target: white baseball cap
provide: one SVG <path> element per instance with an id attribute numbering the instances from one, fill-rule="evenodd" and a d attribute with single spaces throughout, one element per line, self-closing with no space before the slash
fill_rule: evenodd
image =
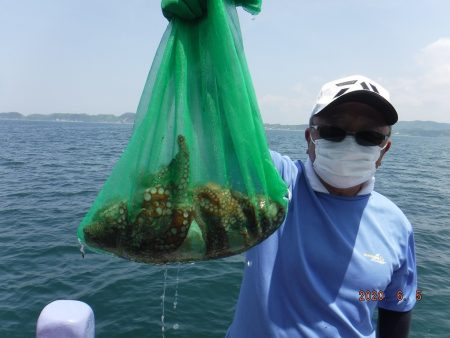
<path id="1" fill-rule="evenodd" d="M 387 125 L 392 125 L 396 123 L 398 119 L 397 113 L 390 101 L 390 96 L 388 91 L 378 83 L 362 75 L 353 75 L 347 77 L 335 80 L 327 83 L 323 85 L 311 114 L 311 116 L 321 116 L 332 107 L 345 102 L 354 101 L 368 104 L 383 113 Z"/>

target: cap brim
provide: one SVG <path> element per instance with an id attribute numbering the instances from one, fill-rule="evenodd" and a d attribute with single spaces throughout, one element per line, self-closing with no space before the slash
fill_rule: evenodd
<path id="1" fill-rule="evenodd" d="M 357 90 L 341 95 L 326 106 L 314 115 L 320 116 L 326 114 L 326 112 L 337 105 L 347 102 L 358 102 L 366 104 L 371 106 L 376 109 L 383 114 L 387 125 L 391 125 L 395 124 L 398 120 L 398 115 L 393 105 L 380 95 L 374 92 L 367 90 Z"/>

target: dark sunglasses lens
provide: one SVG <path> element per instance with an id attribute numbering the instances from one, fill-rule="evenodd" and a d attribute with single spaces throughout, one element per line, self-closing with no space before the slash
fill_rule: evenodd
<path id="1" fill-rule="evenodd" d="M 377 132 L 371 131 L 363 131 L 355 133 L 355 136 L 357 143 L 364 146 L 380 146 L 385 139 L 385 135 L 382 134 Z"/>
<path id="2" fill-rule="evenodd" d="M 336 142 L 341 142 L 346 136 L 346 131 L 340 128 L 328 126 L 320 126 L 322 127 L 318 127 L 318 130 L 320 137 L 326 140 Z"/>

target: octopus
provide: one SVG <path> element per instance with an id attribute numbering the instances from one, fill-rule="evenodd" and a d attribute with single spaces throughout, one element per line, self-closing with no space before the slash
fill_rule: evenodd
<path id="1" fill-rule="evenodd" d="M 127 233 L 130 229 L 127 206 L 126 202 L 122 201 L 111 205 L 99 211 L 93 218 L 93 223 L 84 229 L 85 237 L 95 243 L 101 243 L 103 247 L 111 248 L 120 247 L 127 238 Z"/>
<path id="2" fill-rule="evenodd" d="M 209 183 L 197 188 L 194 193 L 194 207 L 196 211 L 196 221 L 199 225 L 202 231 L 204 240 L 206 245 L 206 256 L 211 257 L 228 255 L 231 244 L 228 235 L 231 232 L 239 232 L 244 240 L 247 236 L 246 229 L 240 226 L 245 223 L 245 216 L 240 207 L 237 200 L 233 198 L 231 191 L 220 186 L 214 183 Z"/>
<path id="3" fill-rule="evenodd" d="M 282 205 L 271 200 L 263 195 L 257 195 L 252 199 L 239 192 L 232 192 L 233 196 L 238 202 L 246 218 L 246 227 L 252 242 L 250 245 L 253 245 L 260 241 L 259 239 L 268 237 L 282 222 L 285 216 L 286 210 Z"/>
<path id="4" fill-rule="evenodd" d="M 133 218 L 128 211 L 127 202 L 113 203 L 98 211 L 94 218 L 94 222 L 84 228 L 85 239 L 89 244 L 131 259 L 157 261 L 167 259 L 167 255 L 174 251 L 182 244 L 185 239 L 194 216 L 193 206 L 188 203 L 189 197 L 188 187 L 189 183 L 189 155 L 184 136 L 179 135 L 177 139 L 179 151 L 167 166 L 162 168 L 154 174 L 144 178 L 148 187 L 142 190 L 137 207 L 137 215 Z"/>
<path id="5" fill-rule="evenodd" d="M 130 201 L 120 201 L 111 203 L 95 213 L 91 223 L 84 227 L 85 240 L 90 245 L 132 260 L 155 263 L 164 263 L 172 261 L 179 261 L 180 256 L 189 257 L 189 253 L 180 252 L 180 248 L 186 240 L 192 223 L 196 221 L 203 237 L 195 239 L 204 241 L 204 259 L 223 257 L 241 252 L 258 243 L 270 235 L 281 223 L 285 214 L 285 207 L 263 195 L 249 196 L 213 182 L 191 187 L 190 176 L 189 153 L 184 136 L 179 135 L 177 139 L 179 150 L 169 164 L 152 174 L 145 176 L 139 184 L 140 188 Z"/>
<path id="6" fill-rule="evenodd" d="M 206 243 L 206 254 L 207 258 L 223 257 L 240 252 L 258 243 L 267 237 L 276 230 L 283 220 L 285 213 L 284 207 L 278 203 L 272 202 L 264 196 L 258 194 L 253 200 L 242 193 L 220 186 L 214 183 L 209 183 L 196 189 L 194 196 L 194 202 L 196 213 L 196 221 L 202 229 L 204 239 Z"/>

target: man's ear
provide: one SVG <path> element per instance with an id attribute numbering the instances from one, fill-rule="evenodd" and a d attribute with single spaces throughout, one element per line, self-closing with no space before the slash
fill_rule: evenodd
<path id="1" fill-rule="evenodd" d="M 307 143 L 306 150 L 307 155 L 309 150 L 310 134 L 310 128 L 308 128 L 310 127 L 306 128 L 304 133 L 305 139 Z"/>
<path id="2" fill-rule="evenodd" d="M 376 168 L 380 167 L 381 165 L 382 160 L 384 156 L 389 150 L 391 146 L 392 143 L 391 140 L 388 140 L 386 145 L 384 149 L 381 151 L 380 156 L 376 162 Z"/>

